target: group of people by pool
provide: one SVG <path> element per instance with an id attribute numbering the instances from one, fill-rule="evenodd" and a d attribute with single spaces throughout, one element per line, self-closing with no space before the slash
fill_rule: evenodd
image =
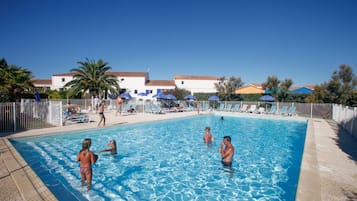
<path id="1" fill-rule="evenodd" d="M 98 155 L 94 153 L 90 150 L 91 143 L 91 139 L 89 138 L 85 138 L 82 143 L 82 148 L 79 152 L 77 156 L 77 161 L 80 162 L 80 166 L 81 182 L 82 186 L 85 186 L 86 181 L 87 183 L 87 189 L 90 190 L 92 181 L 92 165 L 97 161 L 98 157 Z M 111 140 L 107 146 L 110 148 L 99 151 L 99 153 L 104 152 L 109 152 L 112 154 L 116 154 L 117 152 L 116 140 Z"/>
<path id="2" fill-rule="evenodd" d="M 82 143 L 82 148 L 79 152 L 77 156 L 77 161 L 80 162 L 81 183 L 84 187 L 87 181 L 87 189 L 90 190 L 92 181 L 92 165 L 98 160 L 98 155 L 94 153 L 90 150 L 91 142 L 91 138 L 85 138 Z M 221 162 L 224 167 L 232 167 L 232 161 L 234 154 L 234 148 L 231 142 L 231 136 L 223 136 L 223 140 L 220 144 L 219 152 L 221 155 Z M 204 143 L 210 145 L 213 143 L 214 139 L 213 135 L 211 134 L 211 130 L 210 126 L 205 128 L 205 133 L 203 137 Z M 104 149 L 98 152 L 109 152 L 112 154 L 117 154 L 117 150 L 116 141 L 112 139 L 107 146 L 110 148 Z"/>

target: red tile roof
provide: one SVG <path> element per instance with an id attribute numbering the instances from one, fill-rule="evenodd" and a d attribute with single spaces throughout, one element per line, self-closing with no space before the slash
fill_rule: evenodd
<path id="1" fill-rule="evenodd" d="M 172 80 L 149 80 L 146 84 L 146 86 L 176 86 L 174 81 Z"/>
<path id="2" fill-rule="evenodd" d="M 73 76 L 77 73 L 74 73 L 70 72 L 72 73 L 68 73 L 56 74 L 51 75 L 53 76 Z"/>
<path id="3" fill-rule="evenodd" d="M 108 73 L 118 77 L 120 76 L 123 77 L 146 77 L 148 74 L 148 72 L 108 72 Z"/>
<path id="4" fill-rule="evenodd" d="M 32 82 L 33 80 L 33 84 L 42 85 L 51 85 L 52 84 L 52 80 L 48 79 L 33 79 Z"/>
<path id="5" fill-rule="evenodd" d="M 175 75 L 174 78 L 174 80 L 180 79 L 181 80 L 216 80 L 220 79 L 218 77 L 210 76 L 202 76 L 186 75 Z"/>
<path id="6" fill-rule="evenodd" d="M 121 76 L 122 77 L 146 77 L 148 74 L 148 72 L 107 72 L 107 74 L 110 74 L 117 77 Z M 71 72 L 69 73 L 55 74 L 52 76 L 73 76 L 77 73 Z"/>

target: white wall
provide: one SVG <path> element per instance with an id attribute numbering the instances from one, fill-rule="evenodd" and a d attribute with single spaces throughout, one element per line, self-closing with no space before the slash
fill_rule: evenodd
<path id="1" fill-rule="evenodd" d="M 53 90 L 57 90 L 63 88 L 64 85 L 70 81 L 74 79 L 73 78 L 72 76 L 52 76 L 52 84 L 51 89 Z M 63 80 L 64 78 L 64 82 Z"/>
<path id="2" fill-rule="evenodd" d="M 215 89 L 214 83 L 218 83 L 220 81 L 216 80 L 194 80 L 182 79 L 178 79 L 174 81 L 176 82 L 175 83 L 178 88 L 185 89 L 192 92 L 193 93 L 215 93 L 216 91 L 216 87 Z M 182 83 L 183 81 L 183 85 Z"/>
<path id="3" fill-rule="evenodd" d="M 119 85 L 121 89 L 126 89 L 128 93 L 132 94 L 130 95 L 134 94 L 134 92 L 136 89 L 138 93 L 146 91 L 145 90 L 145 77 L 117 77 L 119 81 Z"/>

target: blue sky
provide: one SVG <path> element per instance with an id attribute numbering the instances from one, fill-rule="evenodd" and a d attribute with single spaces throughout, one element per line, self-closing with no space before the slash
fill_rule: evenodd
<path id="1" fill-rule="evenodd" d="M 265 82 L 268 76 L 276 76 L 281 80 L 288 78 L 294 80 L 294 86 L 309 84 L 319 84 L 329 80 L 333 72 L 342 64 L 350 65 L 356 75 L 357 63 L 357 1 L 353 0 L 202 0 L 118 0 L 114 1 L 74 0 L 29 0 L 1 0 L 0 25 L 0 57 L 4 57 L 9 64 L 14 64 L 31 70 L 36 78 L 50 79 L 53 74 L 70 72 L 70 69 L 78 67 L 77 61 L 83 61 L 87 58 L 95 60 L 102 59 L 110 64 L 112 71 L 135 71 L 144 72 L 149 70 L 151 80 L 172 80 L 174 75 L 192 75 L 231 76 L 240 77 L 245 84 L 256 82 Z"/>

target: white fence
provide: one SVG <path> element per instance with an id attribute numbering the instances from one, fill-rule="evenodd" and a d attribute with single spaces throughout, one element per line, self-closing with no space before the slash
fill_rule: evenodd
<path id="1" fill-rule="evenodd" d="M 8 103 L 0 103 L 0 133 L 8 133 L 21 131 L 31 129 L 51 127 L 57 126 L 61 126 L 62 120 L 62 102 L 58 101 L 46 101 L 36 102 L 32 100 L 25 99 L 20 102 Z"/>
<path id="2" fill-rule="evenodd" d="M 51 127 L 58 126 L 63 126 L 63 106 L 70 102 L 82 109 L 89 110 L 95 108 L 91 99 L 74 99 L 66 100 L 46 101 L 36 102 L 33 100 L 26 99 L 18 103 L 0 103 L 0 133 L 11 133 L 30 129 Z M 201 106 L 209 102 L 211 108 L 216 108 L 223 102 L 226 108 L 229 104 L 233 105 L 238 104 L 242 106 L 243 104 L 254 105 L 268 109 L 274 104 L 278 110 L 284 106 L 293 107 L 297 108 L 295 112 L 297 116 L 311 118 L 317 118 L 332 119 L 344 128 L 355 137 L 357 138 L 357 108 L 351 108 L 340 105 L 333 104 L 303 103 L 280 103 L 276 102 L 268 103 L 264 102 L 220 101 L 216 102 L 200 101 Z M 124 103 L 124 105 L 135 104 L 137 112 L 145 112 L 144 106 L 147 101 L 134 99 Z M 108 100 L 107 103 L 106 111 L 111 111 L 116 110 L 116 100 Z M 185 101 L 175 101 L 183 106 L 195 104 L 195 102 Z M 164 107 L 163 102 L 160 107 Z M 154 101 L 156 104 L 161 102 Z"/>
<path id="3" fill-rule="evenodd" d="M 333 115 L 332 119 L 345 129 L 356 138 L 357 138 L 357 109 L 356 107 L 352 108 L 340 105 L 334 104 L 333 107 Z"/>

